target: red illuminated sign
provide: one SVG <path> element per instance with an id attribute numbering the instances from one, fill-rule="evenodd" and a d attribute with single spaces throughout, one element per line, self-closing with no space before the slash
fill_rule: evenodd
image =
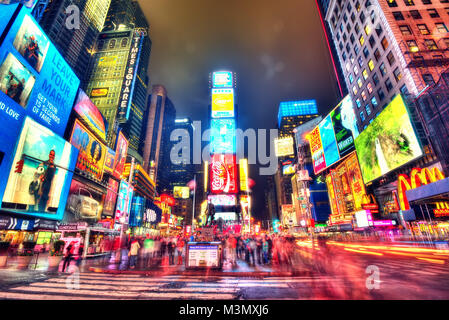
<path id="1" fill-rule="evenodd" d="M 175 204 L 175 199 L 171 196 L 166 194 L 162 194 L 160 197 L 162 202 L 169 206 L 174 206 Z"/>
<path id="2" fill-rule="evenodd" d="M 445 208 L 441 209 L 434 209 L 434 213 L 435 217 L 448 216 L 449 216 L 449 210 L 448 208 Z"/>
<path id="3" fill-rule="evenodd" d="M 211 189 L 212 193 L 237 193 L 237 181 L 236 179 L 237 175 L 236 156 L 229 154 L 225 155 L 216 154 L 212 156 L 210 168 L 210 173 Z"/>

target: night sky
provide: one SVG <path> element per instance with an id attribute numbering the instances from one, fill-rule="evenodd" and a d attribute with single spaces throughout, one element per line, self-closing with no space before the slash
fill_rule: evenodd
<path id="1" fill-rule="evenodd" d="M 167 88 L 169 98 L 174 102 L 178 117 L 188 116 L 193 120 L 204 120 L 208 118 L 209 93 L 208 82 L 209 72 L 222 69 L 229 70 L 237 73 L 237 101 L 239 108 L 239 127 L 243 129 L 276 128 L 278 108 L 281 101 L 309 99 L 316 99 L 320 113 L 324 114 L 331 110 L 338 102 L 338 91 L 315 0 L 228 0 L 224 1 L 212 0 L 139 0 L 150 25 L 150 35 L 152 42 L 149 76 L 151 85 L 162 84 Z M 264 207 L 264 193 L 265 177 L 260 177 L 256 166 L 250 166 L 250 177 L 256 181 L 253 214 L 256 219 L 267 219 Z"/>

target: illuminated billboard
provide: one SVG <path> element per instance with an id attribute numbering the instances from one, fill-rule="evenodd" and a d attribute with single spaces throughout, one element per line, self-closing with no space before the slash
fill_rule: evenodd
<path id="1" fill-rule="evenodd" d="M 92 185 L 73 179 L 70 188 L 69 195 L 67 201 L 67 211 L 64 220 L 68 222 L 83 220 L 93 221 L 97 221 L 101 219 L 101 215 L 103 210 L 104 200 L 105 199 L 103 191 L 100 190 Z"/>
<path id="2" fill-rule="evenodd" d="M 107 153 L 106 151 L 105 159 L 103 167 L 104 172 L 106 172 L 112 174 L 113 174 L 114 170 L 115 152 L 109 148 L 107 148 Z"/>
<path id="3" fill-rule="evenodd" d="M 12 22 L 11 27 L 5 36 L 0 49 L 0 96 L 4 97 L 5 104 L 8 108 L 11 121 L 17 122 L 19 127 L 27 115 L 39 123 L 51 129 L 56 134 L 63 137 L 67 123 L 80 82 L 70 67 L 40 27 L 30 15 L 28 8 L 22 7 L 17 16 Z M 1 9 L 0 14 L 0 21 L 9 21 L 11 17 L 11 11 Z M 10 5 L 14 8 L 18 5 Z"/>
<path id="4" fill-rule="evenodd" d="M 209 195 L 208 198 L 208 202 L 212 203 L 215 206 L 235 206 L 237 202 L 237 199 L 235 195 Z"/>
<path id="5" fill-rule="evenodd" d="M 190 197 L 190 191 L 189 187 L 175 186 L 173 192 L 174 199 L 175 198 L 182 199 L 189 199 Z"/>
<path id="6" fill-rule="evenodd" d="M 226 71 L 220 71 L 218 72 L 214 72 L 212 76 L 212 84 L 213 88 L 228 88 L 233 87 L 233 76 L 232 72 Z"/>
<path id="7" fill-rule="evenodd" d="M 119 182 L 114 179 L 110 178 L 109 177 L 108 183 L 107 192 L 104 203 L 103 212 L 104 215 L 111 217 L 114 215 L 114 211 L 117 199 L 118 190 L 119 184 Z"/>
<path id="8" fill-rule="evenodd" d="M 336 162 L 340 159 L 336 141 L 332 123 L 330 116 L 329 114 L 320 124 L 319 126 L 321 141 L 323 146 L 325 162 L 327 167 Z"/>
<path id="9" fill-rule="evenodd" d="M 283 175 L 288 175 L 295 174 L 295 165 L 293 164 L 289 164 L 284 166 L 283 167 L 282 169 Z"/>
<path id="10" fill-rule="evenodd" d="M 356 122 L 356 117 L 354 111 L 354 107 L 351 99 L 349 95 L 342 100 L 339 104 L 330 114 L 334 130 L 340 158 L 342 158 L 351 152 L 355 150 L 354 143 L 354 139 L 358 137 L 359 134 Z"/>
<path id="11" fill-rule="evenodd" d="M 423 155 L 422 150 L 414 130 L 407 110 L 403 99 L 401 95 L 397 95 L 392 101 L 355 140 L 355 145 L 357 152 L 363 177 L 365 184 L 372 181 L 389 172 Z"/>
<path id="12" fill-rule="evenodd" d="M 319 171 L 320 172 L 326 168 L 326 164 L 325 159 L 324 152 L 323 148 L 320 133 L 318 125 L 309 135 L 309 141 L 311 152 L 313 164 L 314 172 L 316 175 Z"/>
<path id="13" fill-rule="evenodd" d="M 214 154 L 211 159 L 210 172 L 211 193 L 238 193 L 237 182 L 237 175 L 236 156 L 228 154 L 226 155 Z"/>
<path id="14" fill-rule="evenodd" d="M 103 167 L 107 150 L 107 147 L 96 138 L 82 125 L 80 121 L 76 119 L 73 128 L 70 140 L 71 144 L 79 150 L 79 154 L 76 168 L 91 175 L 101 181 L 103 174 Z"/>
<path id="15" fill-rule="evenodd" d="M 117 200 L 117 204 L 115 216 L 116 221 L 120 223 L 124 224 L 128 223 L 129 215 L 131 207 L 133 191 L 133 187 L 128 184 L 125 180 L 121 180 Z"/>
<path id="16" fill-rule="evenodd" d="M 211 119 L 210 149 L 212 153 L 220 153 L 224 154 L 229 153 L 235 153 L 236 149 L 236 141 L 235 132 L 236 128 L 234 119 Z"/>
<path id="17" fill-rule="evenodd" d="M 93 88 L 91 91 L 91 95 L 89 95 L 93 98 L 96 98 L 107 97 L 109 92 L 109 88 Z"/>
<path id="18" fill-rule="evenodd" d="M 211 103 L 212 111 L 212 118 L 232 118 L 235 116 L 234 107 L 234 89 L 212 89 L 212 105 Z"/>
<path id="19" fill-rule="evenodd" d="M 282 157 L 292 155 L 294 154 L 294 142 L 293 137 L 287 137 L 285 138 L 276 138 L 274 142 L 275 146 L 275 153 L 277 157 Z"/>
<path id="20" fill-rule="evenodd" d="M 245 192 L 249 190 L 248 179 L 248 160 L 246 159 L 240 159 L 239 162 L 240 183 L 240 187 L 241 191 L 245 191 Z"/>
<path id="21" fill-rule="evenodd" d="M 2 209 L 35 216 L 46 217 L 60 220 L 63 216 L 70 185 L 77 157 L 78 151 L 62 138 L 56 135 L 49 129 L 27 117 L 18 140 L 13 160 L 2 201 Z M 16 172 L 17 164 L 23 159 L 21 172 Z"/>
<path id="22" fill-rule="evenodd" d="M 123 134 L 121 130 L 117 136 L 116 149 L 114 163 L 114 169 L 113 174 L 115 177 L 120 179 L 122 174 L 123 173 L 127 155 L 128 147 L 128 141 Z"/>
<path id="23" fill-rule="evenodd" d="M 95 105 L 89 98 L 83 90 L 79 90 L 78 96 L 74 107 L 74 111 L 78 114 L 85 124 L 96 134 L 102 139 L 105 140 L 106 138 L 106 130 L 104 117 Z"/>

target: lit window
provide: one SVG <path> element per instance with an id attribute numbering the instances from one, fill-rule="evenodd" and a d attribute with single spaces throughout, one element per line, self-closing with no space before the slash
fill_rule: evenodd
<path id="1" fill-rule="evenodd" d="M 360 99 L 356 99 L 357 108 L 360 108 L 361 107 L 361 103 Z"/>
<path id="2" fill-rule="evenodd" d="M 417 45 L 416 41 L 412 40 L 408 40 L 407 43 L 408 46 L 410 51 L 413 52 L 418 52 L 419 50 L 419 49 Z"/>
<path id="3" fill-rule="evenodd" d="M 368 78 L 368 74 L 366 69 L 364 69 L 362 73 L 363 76 L 365 80 Z"/>
<path id="4" fill-rule="evenodd" d="M 413 0 L 404 0 L 405 5 L 408 6 L 414 6 L 414 4 Z"/>
<path id="5" fill-rule="evenodd" d="M 358 70 L 357 66 L 354 66 L 353 70 L 355 75 L 358 75 Z"/>
<path id="6" fill-rule="evenodd" d="M 346 66 L 346 71 L 349 72 L 351 67 L 350 63 L 348 62 L 347 61 L 345 68 Z"/>
<path id="7" fill-rule="evenodd" d="M 432 39 L 426 39 L 424 40 L 426 47 L 430 50 L 437 50 L 438 48 L 434 40 Z"/>
<path id="8" fill-rule="evenodd" d="M 367 113 L 368 117 L 371 113 L 371 109 L 369 104 L 368 103 L 365 107 L 365 109 Z"/>
<path id="9" fill-rule="evenodd" d="M 362 91 L 361 95 L 364 102 L 365 100 L 366 102 L 367 96 L 366 91 Z"/>
<path id="10" fill-rule="evenodd" d="M 365 41 L 364 36 L 363 38 L 363 34 L 359 39 L 360 44 L 363 45 Z"/>
<path id="11" fill-rule="evenodd" d="M 440 33 L 447 33 L 448 31 L 448 30 L 444 23 L 437 23 L 435 24 L 437 28 Z"/>
<path id="12" fill-rule="evenodd" d="M 363 111 L 361 111 L 360 114 L 360 118 L 362 122 L 365 121 L 365 116 Z"/>
<path id="13" fill-rule="evenodd" d="M 399 27 L 401 31 L 402 35 L 412 35 L 412 33 L 409 26 L 407 25 L 403 25 Z"/>
<path id="14" fill-rule="evenodd" d="M 371 103 L 375 106 L 379 105 L 378 104 L 376 97 L 374 97 L 371 99 Z"/>
<path id="15" fill-rule="evenodd" d="M 418 24 L 417 26 L 421 34 L 425 35 L 429 35 L 430 33 L 428 29 L 426 24 Z"/>
<path id="16" fill-rule="evenodd" d="M 374 68 L 374 63 L 371 58 L 368 63 L 368 66 L 371 72 Z"/>
<path id="17" fill-rule="evenodd" d="M 381 42 L 382 44 L 383 49 L 386 50 L 388 48 L 389 44 L 387 39 L 385 38 L 387 37 L 384 37 Z"/>
<path id="18" fill-rule="evenodd" d="M 362 86 L 362 82 L 360 78 L 358 78 L 357 83 L 360 89 Z"/>
<path id="19" fill-rule="evenodd" d="M 371 33 L 371 29 L 369 25 L 366 25 L 364 29 L 364 30 L 367 36 L 368 35 Z"/>
<path id="20" fill-rule="evenodd" d="M 353 94 L 356 95 L 357 95 L 357 93 L 358 91 L 356 86 L 353 86 L 352 90 L 353 88 Z"/>
<path id="21" fill-rule="evenodd" d="M 371 94 L 373 91 L 372 84 L 369 82 L 367 85 L 368 92 Z"/>
<path id="22" fill-rule="evenodd" d="M 397 82 L 399 82 L 401 80 L 402 76 L 401 72 L 400 72 L 399 68 L 396 68 L 393 73 L 394 73 L 394 76 Z"/>

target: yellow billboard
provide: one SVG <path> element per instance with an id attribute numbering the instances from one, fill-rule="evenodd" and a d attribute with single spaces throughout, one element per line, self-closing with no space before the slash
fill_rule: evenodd
<path id="1" fill-rule="evenodd" d="M 293 137 L 287 137 L 283 138 L 279 138 L 275 139 L 275 153 L 277 157 L 282 157 L 292 155 L 294 154 L 294 142 Z"/>
<path id="2" fill-rule="evenodd" d="M 118 57 L 116 56 L 102 56 L 104 57 L 100 57 L 98 65 L 100 67 L 112 66 L 116 64 L 118 60 Z"/>
<path id="3" fill-rule="evenodd" d="M 246 159 L 240 159 L 239 163 L 240 179 L 240 187 L 241 191 L 248 191 L 249 187 L 248 186 L 248 160 Z"/>
<path id="4" fill-rule="evenodd" d="M 173 192 L 173 194 L 174 198 L 183 199 L 188 199 L 190 196 L 190 191 L 189 187 L 175 186 Z"/>
<path id="5" fill-rule="evenodd" d="M 212 118 L 234 117 L 234 89 L 212 89 Z"/>

